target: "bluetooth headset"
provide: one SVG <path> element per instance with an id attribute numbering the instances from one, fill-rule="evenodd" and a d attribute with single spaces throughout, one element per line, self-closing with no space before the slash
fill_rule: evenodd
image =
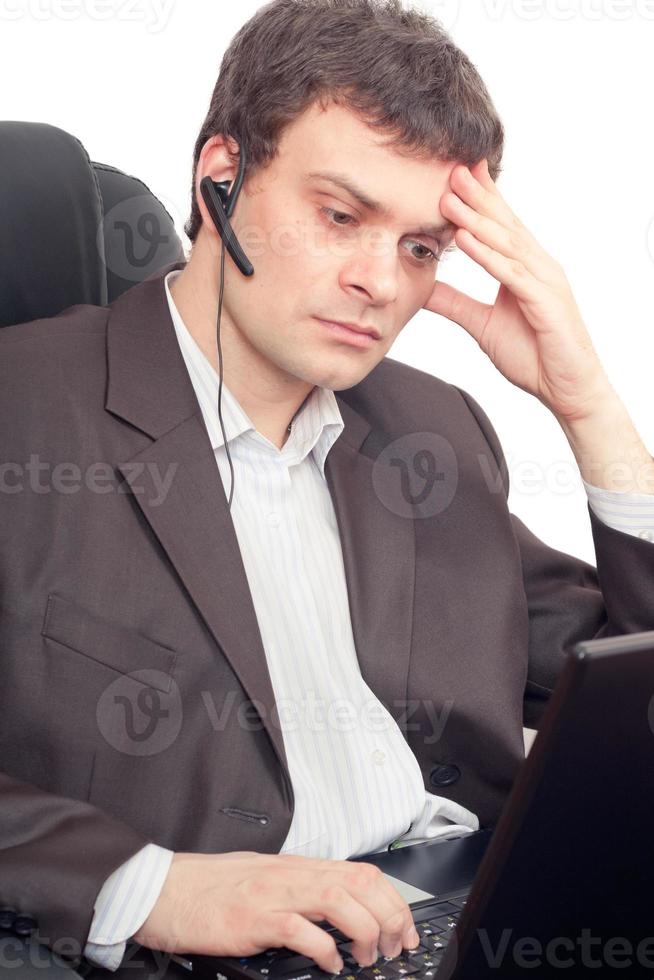
<path id="1" fill-rule="evenodd" d="M 247 277 L 253 275 L 254 268 L 242 250 L 229 220 L 233 212 L 243 181 L 245 169 L 245 156 L 241 145 L 240 150 L 238 172 L 233 182 L 229 180 L 218 182 L 207 176 L 201 180 L 200 189 L 204 202 L 222 240 L 220 286 L 217 321 L 217 340 L 219 363 L 218 415 L 230 469 L 231 480 L 228 507 L 231 511 L 234 485 L 234 471 L 228 446 L 221 411 L 221 400 L 223 380 L 223 364 L 220 337 L 221 316 L 224 286 L 224 265 L 226 248 L 240 272 Z"/>

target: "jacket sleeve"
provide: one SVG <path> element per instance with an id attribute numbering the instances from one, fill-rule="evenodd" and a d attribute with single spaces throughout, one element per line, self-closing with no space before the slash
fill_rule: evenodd
<path id="1" fill-rule="evenodd" d="M 651 599 L 654 582 L 654 549 L 651 541 L 608 525 L 594 511 L 589 502 L 587 506 L 595 548 L 596 566 L 549 546 L 539 538 L 514 514 L 509 515 L 521 557 L 523 581 L 529 616 L 528 672 L 524 695 L 524 726 L 537 728 L 544 709 L 568 654 L 578 641 L 654 629 L 654 604 Z M 502 479 L 508 508 L 509 479 L 505 458 L 496 432 L 480 405 L 464 390 L 458 389 L 480 427 L 497 463 Z"/>
<path id="2" fill-rule="evenodd" d="M 95 899 L 108 876 L 128 858 L 149 842 L 134 830 L 88 803 L 44 791 L 26 782 L 0 772 L 0 906 L 31 917 L 36 923 L 36 938 L 59 953 L 77 960 L 83 951 L 93 916 Z"/>

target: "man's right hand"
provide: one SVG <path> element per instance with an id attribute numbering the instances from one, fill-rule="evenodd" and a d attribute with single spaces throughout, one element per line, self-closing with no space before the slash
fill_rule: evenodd
<path id="1" fill-rule="evenodd" d="M 313 858 L 296 855 L 238 851 L 221 854 L 176 853 L 155 907 L 132 939 L 144 946 L 161 951 L 242 957 L 259 953 L 271 947 L 287 947 L 316 961 L 319 968 L 334 974 L 343 966 L 334 940 L 326 930 L 313 923 L 325 920 L 353 939 L 352 954 L 361 965 L 368 966 L 380 955 L 397 956 L 403 948 L 414 948 L 419 944 L 411 912 L 405 900 L 374 864 Z"/>

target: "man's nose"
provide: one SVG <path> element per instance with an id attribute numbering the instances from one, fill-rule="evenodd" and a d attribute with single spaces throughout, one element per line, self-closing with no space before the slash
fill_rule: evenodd
<path id="1" fill-rule="evenodd" d="M 389 245 L 374 254 L 370 252 L 358 253 L 347 266 L 344 272 L 345 284 L 350 288 L 365 293 L 368 300 L 376 305 L 385 305 L 395 301 L 398 293 L 399 265 L 399 260 L 397 255 Z"/>

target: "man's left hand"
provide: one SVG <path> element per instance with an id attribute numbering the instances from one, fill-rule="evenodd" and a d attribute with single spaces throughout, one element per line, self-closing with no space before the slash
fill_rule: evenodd
<path id="1" fill-rule="evenodd" d="M 481 302 L 438 280 L 424 308 L 453 320 L 468 332 L 507 379 L 539 399 L 562 422 L 575 422 L 592 414 L 598 399 L 613 391 L 586 329 L 562 267 L 542 248 L 505 202 L 488 172 L 487 163 L 484 158 L 472 167 L 456 165 L 450 173 L 450 191 L 444 192 L 439 203 L 442 215 L 458 225 L 454 239 L 457 246 L 501 283 L 493 306 Z"/>

